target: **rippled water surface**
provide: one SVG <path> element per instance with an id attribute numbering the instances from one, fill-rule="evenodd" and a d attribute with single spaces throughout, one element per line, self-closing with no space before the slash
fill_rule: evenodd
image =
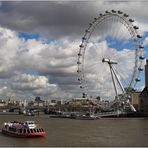
<path id="1" fill-rule="evenodd" d="M 56 146 L 90 146 L 88 147 L 97 146 L 148 146 L 148 118 L 134 118 L 117 118 L 107 119 L 91 120 L 85 121 L 87 120 L 62 119 L 54 118 L 49 118 L 48 115 L 43 115 L 31 117 L 27 116 L 19 115 L 0 115 L 0 126 L 2 127 L 3 122 L 10 121 L 18 120 L 21 121 L 32 120 L 34 121 L 45 129 L 47 133 L 45 137 L 43 138 L 19 138 L 11 137 L 4 135 L 0 133 L 0 146 Z"/>

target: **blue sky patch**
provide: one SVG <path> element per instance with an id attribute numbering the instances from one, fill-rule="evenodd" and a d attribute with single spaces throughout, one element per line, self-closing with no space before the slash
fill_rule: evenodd
<path id="1" fill-rule="evenodd" d="M 39 33 L 35 33 L 31 34 L 24 32 L 18 32 L 19 39 L 20 38 L 26 39 L 24 40 L 27 41 L 29 39 L 34 39 L 38 41 L 41 40 L 39 41 L 43 41 L 43 43 L 50 44 L 51 42 L 55 42 L 55 40 L 47 37 L 46 38 L 41 36 Z"/>
<path id="2" fill-rule="evenodd" d="M 37 76 L 39 75 L 38 71 L 37 71 L 33 69 L 27 69 L 24 73 L 32 75 Z"/>
<path id="3" fill-rule="evenodd" d="M 41 36 L 37 33 L 31 34 L 29 34 L 25 32 L 20 32 L 18 33 L 19 37 L 20 38 L 24 38 L 26 40 L 30 39 L 34 39 L 38 40 L 40 37 Z"/>
<path id="4" fill-rule="evenodd" d="M 131 39 L 127 40 L 119 40 L 114 38 L 110 36 L 108 36 L 104 39 L 108 42 L 108 46 L 111 48 L 114 48 L 118 50 L 119 51 L 120 51 L 126 48 L 129 49 L 133 50 L 134 45 L 133 47 L 133 41 Z"/>

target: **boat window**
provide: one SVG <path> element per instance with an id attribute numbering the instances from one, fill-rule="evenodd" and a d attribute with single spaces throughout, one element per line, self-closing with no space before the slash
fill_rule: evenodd
<path id="1" fill-rule="evenodd" d="M 37 129 L 37 132 L 39 132 L 39 129 Z"/>
<path id="2" fill-rule="evenodd" d="M 39 132 L 41 132 L 41 129 L 39 127 Z"/>
<path id="3" fill-rule="evenodd" d="M 9 130 L 15 132 L 16 132 L 16 128 L 9 127 Z"/>
<path id="4" fill-rule="evenodd" d="M 20 129 L 20 133 L 22 133 L 22 129 Z"/>
<path id="5" fill-rule="evenodd" d="M 26 129 L 24 129 L 24 133 L 26 133 Z"/>
<path id="6" fill-rule="evenodd" d="M 30 132 L 33 133 L 33 129 L 30 129 Z"/>
<path id="7" fill-rule="evenodd" d="M 27 129 L 27 133 L 30 133 L 30 131 L 31 130 Z"/>
<path id="8" fill-rule="evenodd" d="M 36 129 L 33 129 L 34 133 L 36 133 Z"/>

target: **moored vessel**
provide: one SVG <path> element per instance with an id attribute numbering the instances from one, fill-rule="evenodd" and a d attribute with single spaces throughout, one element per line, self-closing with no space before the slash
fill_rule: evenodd
<path id="1" fill-rule="evenodd" d="M 13 122 L 5 122 L 2 129 L 2 133 L 10 136 L 21 137 L 44 137 L 46 133 L 43 128 L 37 127 L 35 123 L 33 122 L 35 121 L 31 121 L 19 122 L 15 121 Z"/>
<path id="2" fill-rule="evenodd" d="M 79 115 L 78 117 L 77 115 L 75 119 L 84 120 L 94 120 L 99 119 L 97 116 L 93 115 Z"/>

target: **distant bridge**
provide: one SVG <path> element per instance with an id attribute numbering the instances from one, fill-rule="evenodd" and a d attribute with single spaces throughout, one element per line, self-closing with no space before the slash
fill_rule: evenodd
<path id="1" fill-rule="evenodd" d="M 43 106 L 43 107 L 38 106 L 40 107 L 36 106 L 32 106 L 24 108 L 23 108 L 19 106 L 2 106 L 1 108 L 0 106 L 0 110 L 6 110 L 10 112 L 16 112 L 24 109 L 27 110 L 34 110 L 43 111 L 48 107 Z"/>

